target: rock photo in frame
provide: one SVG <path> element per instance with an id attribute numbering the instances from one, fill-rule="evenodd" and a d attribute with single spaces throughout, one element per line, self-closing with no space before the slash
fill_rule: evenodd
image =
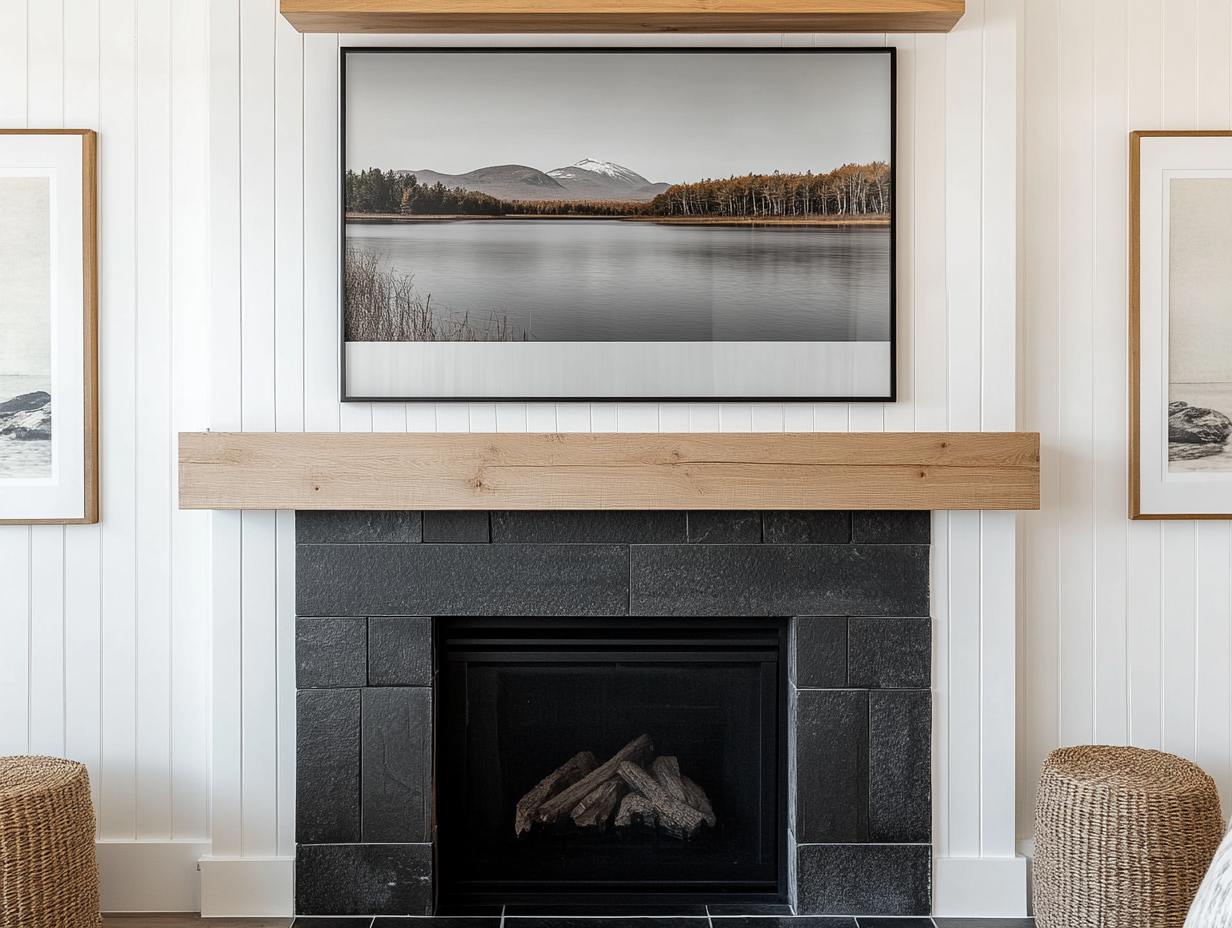
<path id="1" fill-rule="evenodd" d="M 894 180 L 895 49 L 455 49 L 351 48 L 342 51 L 342 395 L 345 400 L 724 399 L 893 400 L 895 395 Z"/>

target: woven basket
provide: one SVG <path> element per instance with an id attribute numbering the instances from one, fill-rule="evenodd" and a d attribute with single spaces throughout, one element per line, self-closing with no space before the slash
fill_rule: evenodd
<path id="1" fill-rule="evenodd" d="M 1078 746 L 1050 752 L 1042 769 L 1035 813 L 1034 902 L 1037 928 L 1181 928 L 1188 909 L 1223 834 L 1219 796 L 1213 780 L 1195 764 L 1174 755 L 1131 747 Z"/>
<path id="2" fill-rule="evenodd" d="M 95 828 L 88 774 L 84 764 L 52 757 L 15 756 L 0 758 L 0 926 L 7 928 L 99 928 L 101 924 L 98 874 L 95 853 Z"/>

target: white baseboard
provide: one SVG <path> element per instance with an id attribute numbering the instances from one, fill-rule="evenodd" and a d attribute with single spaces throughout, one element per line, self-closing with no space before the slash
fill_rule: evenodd
<path id="1" fill-rule="evenodd" d="M 101 908 L 103 912 L 196 912 L 200 910 L 200 884 L 197 871 L 197 859 L 211 850 L 210 843 L 176 842 L 100 842 L 95 845 L 100 877 Z"/>
<path id="2" fill-rule="evenodd" d="M 934 864 L 933 899 L 934 915 L 952 917 L 1025 917 L 1027 913 L 1027 857 L 1017 856 L 1002 858 L 936 858 Z"/>
<path id="3" fill-rule="evenodd" d="M 288 917 L 294 915 L 294 857 L 260 858 L 224 858 L 205 856 L 199 860 L 201 883 L 201 913 L 203 917 Z"/>

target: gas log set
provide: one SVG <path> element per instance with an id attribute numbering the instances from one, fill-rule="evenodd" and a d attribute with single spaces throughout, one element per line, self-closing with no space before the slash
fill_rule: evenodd
<path id="1" fill-rule="evenodd" d="M 704 790 L 680 772 L 676 756 L 655 756 L 651 736 L 643 733 L 601 765 L 590 751 L 581 751 L 542 780 L 517 803 L 515 825 L 518 836 L 528 832 L 538 823 L 542 827 L 565 825 L 570 819 L 576 827 L 604 832 L 611 823 L 620 834 L 633 830 L 656 830 L 678 839 L 694 838 L 703 827 L 715 827 L 716 817 Z"/>

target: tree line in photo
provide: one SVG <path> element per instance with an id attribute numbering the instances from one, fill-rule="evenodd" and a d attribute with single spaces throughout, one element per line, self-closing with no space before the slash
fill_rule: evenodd
<path id="1" fill-rule="evenodd" d="M 889 215 L 891 195 L 890 166 L 883 161 L 862 165 L 848 164 L 824 174 L 755 174 L 675 185 L 646 203 L 611 201 L 510 201 L 458 187 L 451 189 L 440 183 L 420 184 L 413 173 L 373 168 L 360 172 L 348 171 L 345 180 L 345 207 L 347 214 L 426 216 L 495 216 L 518 215 L 600 216 L 639 218 L 674 217 L 703 219 L 803 219 L 829 217 Z"/>

